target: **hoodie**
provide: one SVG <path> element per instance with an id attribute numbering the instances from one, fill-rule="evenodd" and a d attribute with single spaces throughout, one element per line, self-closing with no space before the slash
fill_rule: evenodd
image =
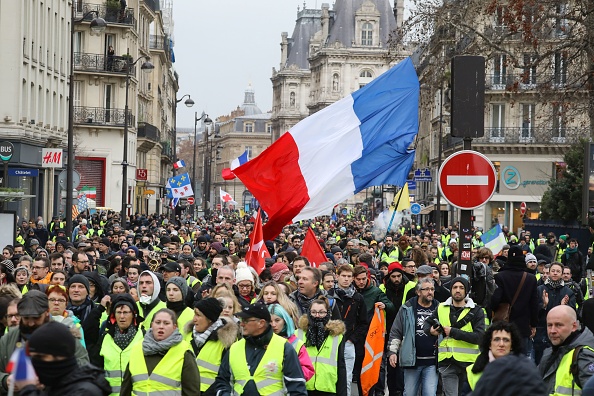
<path id="1" fill-rule="evenodd" d="M 151 323 L 154 313 L 158 311 L 159 309 L 166 308 L 166 304 L 158 298 L 161 290 L 161 286 L 160 281 L 156 275 L 150 271 L 147 270 L 142 272 L 139 277 L 139 279 L 145 274 L 149 274 L 153 280 L 154 290 L 152 295 L 147 297 L 139 296 L 138 306 L 139 308 L 140 314 L 144 319 L 143 326 L 147 331 L 150 327 Z"/>

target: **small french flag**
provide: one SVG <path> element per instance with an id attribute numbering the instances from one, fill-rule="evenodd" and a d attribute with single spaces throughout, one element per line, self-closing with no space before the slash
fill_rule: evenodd
<path id="1" fill-rule="evenodd" d="M 11 373 L 14 379 L 11 385 L 18 381 L 27 381 L 31 380 L 34 381 L 37 377 L 31 362 L 30 358 L 26 355 L 24 347 L 18 347 L 13 353 L 6 367 L 6 372 Z"/>
<path id="2" fill-rule="evenodd" d="M 177 161 L 177 162 L 173 164 L 174 169 L 178 169 L 186 166 L 184 161 L 182 160 L 181 160 Z"/>

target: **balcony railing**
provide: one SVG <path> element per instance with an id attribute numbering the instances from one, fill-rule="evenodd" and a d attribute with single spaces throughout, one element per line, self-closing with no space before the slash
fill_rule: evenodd
<path id="1" fill-rule="evenodd" d="M 120 56 L 110 56 L 101 54 L 83 53 L 74 53 L 74 67 L 76 71 L 84 71 L 101 72 L 123 74 L 127 73 L 128 68 L 130 68 L 130 75 L 135 76 L 135 66 L 130 66 L 129 58 Z"/>
<path id="2" fill-rule="evenodd" d="M 589 131 L 584 128 L 568 127 L 549 128 L 543 127 L 508 127 L 504 128 L 485 128 L 483 137 L 471 139 L 473 144 L 494 144 L 498 145 L 523 144 L 549 144 L 553 145 L 560 144 L 572 144 L 578 142 L 581 137 L 589 135 Z M 462 144 L 463 138 L 455 138 L 448 134 L 444 138 L 444 149 L 451 148 Z"/>
<path id="3" fill-rule="evenodd" d="M 137 132 L 137 136 L 140 138 L 145 138 L 158 142 L 160 141 L 160 132 L 158 128 L 153 125 L 145 123 L 139 123 Z"/>
<path id="4" fill-rule="evenodd" d="M 76 124 L 99 125 L 114 126 L 123 127 L 125 123 L 124 109 L 114 109 L 98 107 L 74 106 L 74 121 Z M 130 127 L 135 125 L 135 119 L 129 110 L 128 115 L 128 126 Z"/>
<path id="5" fill-rule="evenodd" d="M 147 7 L 148 6 L 151 10 L 155 12 L 160 10 L 160 5 L 158 0 L 143 0 L 143 1 Z"/>
<path id="6" fill-rule="evenodd" d="M 170 161 L 172 161 L 173 157 L 173 150 L 171 146 L 170 142 L 166 141 L 162 141 L 164 142 L 161 142 L 162 146 L 161 156 L 165 157 Z"/>
<path id="7" fill-rule="evenodd" d="M 149 46 L 150 49 L 155 50 L 160 50 L 165 52 L 168 58 L 169 56 L 170 58 L 170 40 L 168 36 L 162 36 L 150 35 Z"/>
<path id="8" fill-rule="evenodd" d="M 488 90 L 507 90 L 518 89 L 522 90 L 542 88 L 547 89 L 560 89 L 579 88 L 583 86 L 585 81 L 585 76 L 580 76 L 577 78 L 574 76 L 569 76 L 568 73 L 521 73 L 513 74 L 490 74 L 486 76 L 486 81 L 485 88 Z"/>
<path id="9" fill-rule="evenodd" d="M 96 11 L 99 17 L 103 18 L 107 23 L 128 25 L 136 27 L 135 13 L 133 8 L 127 8 L 123 10 L 119 8 L 109 8 L 104 4 L 99 4 L 83 3 L 77 1 L 75 4 L 77 17 L 80 18 L 90 11 Z M 90 21 L 96 16 L 93 14 L 89 14 L 86 18 Z"/>

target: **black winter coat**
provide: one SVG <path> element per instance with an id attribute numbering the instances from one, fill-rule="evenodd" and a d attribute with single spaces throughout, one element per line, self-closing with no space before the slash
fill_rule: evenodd
<path id="1" fill-rule="evenodd" d="M 499 273 L 495 275 L 495 282 L 498 287 L 495 290 L 491 299 L 491 308 L 494 313 L 500 303 L 511 303 L 524 273 L 527 273 L 525 282 L 511 311 L 510 317 L 510 321 L 517 325 L 523 337 L 529 337 L 531 333 L 531 327 L 537 327 L 538 321 L 538 307 L 537 284 L 536 277 L 527 271 L 526 267 L 522 268 L 512 262 L 508 262 L 506 266 L 501 269 Z"/>
<path id="2" fill-rule="evenodd" d="M 58 385 L 41 390 L 37 389 L 35 385 L 29 385 L 23 388 L 20 392 L 20 396 L 78 396 L 82 395 L 87 396 L 102 396 L 111 394 L 111 386 L 104 376 L 104 370 L 92 365 L 86 365 L 76 369 L 76 370 L 64 378 Z"/>
<path id="3" fill-rule="evenodd" d="M 354 344 L 359 344 L 363 345 L 365 341 L 369 324 L 368 311 L 361 293 L 355 292 L 351 298 L 345 295 L 344 291 L 337 289 L 330 289 L 327 295 L 335 298 L 346 328 L 344 339 L 350 341 Z"/>

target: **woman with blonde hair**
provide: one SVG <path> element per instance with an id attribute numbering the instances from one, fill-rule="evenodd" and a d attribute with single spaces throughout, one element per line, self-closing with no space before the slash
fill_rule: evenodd
<path id="1" fill-rule="evenodd" d="M 279 287 L 278 283 L 274 281 L 270 281 L 265 284 L 257 297 L 257 302 L 260 302 L 266 305 L 277 303 L 283 307 L 285 311 L 289 314 L 294 323 L 297 323 L 298 319 L 298 310 L 295 304 L 289 298 L 285 292 Z"/>
<path id="2" fill-rule="evenodd" d="M 241 306 L 234 293 L 233 289 L 228 284 L 224 283 L 216 286 L 211 290 L 210 297 L 219 298 L 224 298 L 227 300 L 225 305 L 227 309 L 224 308 L 225 316 L 229 316 L 241 311 Z M 232 313 L 228 315 L 229 309 L 228 305 L 232 305 Z"/>

